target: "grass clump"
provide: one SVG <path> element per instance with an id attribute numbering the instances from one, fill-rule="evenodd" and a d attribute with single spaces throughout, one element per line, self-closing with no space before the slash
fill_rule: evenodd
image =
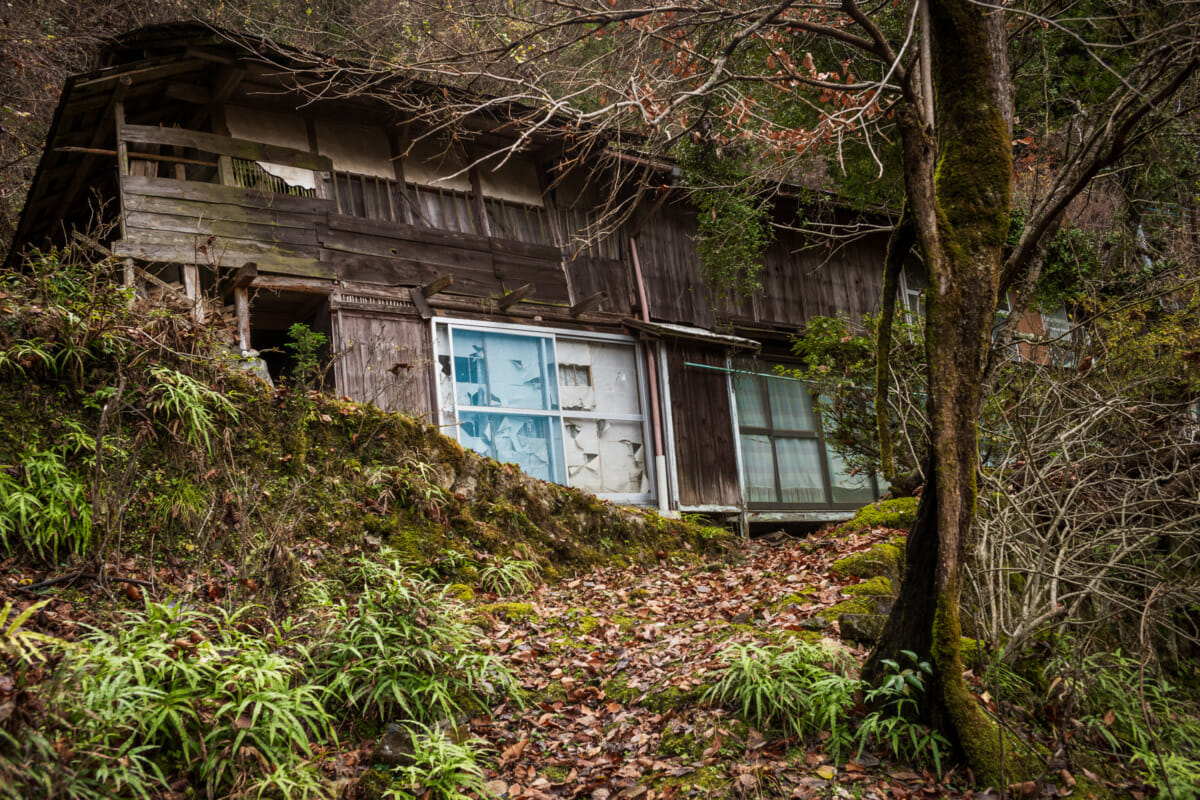
<path id="1" fill-rule="evenodd" d="M 303 660 L 273 651 L 273 642 L 253 629 L 242 615 L 207 614 L 175 606 L 148 603 L 143 615 L 131 613 L 111 631 L 93 630 L 68 649 L 54 685 L 44 696 L 52 703 L 47 726 L 0 738 L 0 771 L 8 798 L 48 795 L 88 798 L 146 798 L 166 792 L 168 780 L 182 776 L 212 797 L 275 794 L 298 798 L 319 796 L 323 791 L 322 776 L 310 760 L 310 741 L 334 736 L 319 688 L 305 680 Z"/>
<path id="2" fill-rule="evenodd" d="M 846 722 L 846 714 L 853 705 L 857 682 L 832 669 L 837 659 L 826 649 L 801 642 L 793 645 L 734 645 L 725 649 L 718 657 L 724 664 L 712 686 L 704 694 L 704 700 L 723 703 L 760 730 L 772 730 L 799 737 L 810 736 L 822 731 L 830 732 L 825 746 L 835 755 L 850 746 L 851 734 Z"/>
<path id="3" fill-rule="evenodd" d="M 362 558 L 356 571 L 363 584 L 361 593 L 352 601 L 343 600 L 334 606 L 327 640 L 314 652 L 315 680 L 325 686 L 331 701 L 354 708 L 371 720 L 382 723 L 400 719 L 432 724 L 464 714 L 498 695 L 515 696 L 517 689 L 513 675 L 493 656 L 475 650 L 471 627 L 464 621 L 460 607 L 446 590 L 435 591 L 431 585 L 412 576 L 385 551 L 381 563 Z"/>

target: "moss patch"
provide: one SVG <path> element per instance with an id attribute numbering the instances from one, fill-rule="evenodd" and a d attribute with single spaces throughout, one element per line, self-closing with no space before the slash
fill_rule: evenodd
<path id="1" fill-rule="evenodd" d="M 902 575 L 903 549 L 895 543 L 883 542 L 875 545 L 866 551 L 840 559 L 833 564 L 830 571 L 835 574 L 847 577 L 856 577 L 866 579 L 881 576 L 897 582 Z"/>
<path id="2" fill-rule="evenodd" d="M 888 578 L 883 576 L 876 576 L 861 583 L 844 587 L 843 593 L 852 597 L 879 596 L 895 597 L 897 593 L 892 581 Z"/>
<path id="3" fill-rule="evenodd" d="M 835 531 L 835 535 L 842 535 L 863 530 L 882 527 L 884 528 L 909 530 L 915 522 L 919 500 L 913 496 L 880 501 L 863 507 L 856 512 L 853 518 L 840 525 Z"/>
<path id="4" fill-rule="evenodd" d="M 530 603 L 511 602 L 497 602 L 499 603 L 484 604 L 477 607 L 471 616 L 472 621 L 484 628 L 491 628 L 491 619 L 501 619 L 511 622 L 521 622 L 534 618 L 535 614 Z"/>

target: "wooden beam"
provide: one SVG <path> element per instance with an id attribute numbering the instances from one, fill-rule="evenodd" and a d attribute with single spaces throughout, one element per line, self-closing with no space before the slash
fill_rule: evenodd
<path id="1" fill-rule="evenodd" d="M 453 275 L 443 275 L 425 284 L 420 290 L 424 297 L 427 298 L 446 290 L 453 285 L 454 281 Z"/>
<path id="2" fill-rule="evenodd" d="M 152 65 L 135 69 L 113 68 L 123 70 L 118 73 L 105 75 L 76 83 L 73 87 L 77 90 L 102 86 L 112 82 L 136 78 L 140 80 L 160 78 L 187 72 L 202 66 L 202 62 L 198 60 L 188 60 L 181 62 Z"/>
<path id="3" fill-rule="evenodd" d="M 419 314 L 423 320 L 427 320 L 433 317 L 433 311 L 421 287 L 409 287 L 409 294 L 412 302 L 417 309 Z"/>
<path id="4" fill-rule="evenodd" d="M 197 47 L 188 47 L 185 52 L 185 55 L 191 58 L 198 59 L 214 63 L 229 65 L 234 64 L 236 60 L 232 57 Z"/>
<path id="5" fill-rule="evenodd" d="M 167 162 L 179 164 L 189 164 L 217 168 L 217 162 L 165 155 L 135 152 L 127 152 L 128 158 Z M 78 147 L 66 146 L 54 148 L 56 152 L 79 153 L 97 155 L 118 156 L 118 151 L 109 149 L 88 147 Z"/>
<path id="6" fill-rule="evenodd" d="M 609 299 L 607 293 L 602 291 L 589 296 L 570 307 L 569 312 L 570 316 L 577 317 L 585 313 L 596 309 L 603 303 Z"/>
<path id="7" fill-rule="evenodd" d="M 329 158 L 297 149 L 212 134 L 199 131 L 138 125 L 124 125 L 122 136 L 124 142 L 144 144 L 176 145 L 247 160 L 272 162 L 284 165 L 321 171 L 332 170 L 332 163 Z"/>
<path id="8" fill-rule="evenodd" d="M 232 285 L 234 289 L 243 289 L 249 287 L 259 275 L 257 265 L 251 261 L 239 268 L 232 278 Z"/>
<path id="9" fill-rule="evenodd" d="M 527 283 L 503 295 L 498 301 L 498 306 L 501 311 L 507 310 L 534 292 L 535 286 L 531 283 Z"/>
<path id="10" fill-rule="evenodd" d="M 250 283 L 250 288 L 273 291 L 289 291 L 305 293 L 330 295 L 336 286 L 333 282 L 284 276 L 268 275 L 259 275 Z"/>

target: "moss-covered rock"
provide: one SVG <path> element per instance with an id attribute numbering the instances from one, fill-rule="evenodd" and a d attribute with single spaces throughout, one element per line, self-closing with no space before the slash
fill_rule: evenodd
<path id="1" fill-rule="evenodd" d="M 856 577 L 866 579 L 881 576 L 898 582 L 902 576 L 903 562 L 903 549 L 898 543 L 882 542 L 863 552 L 848 556 L 835 562 L 829 570 L 834 574 L 846 577 Z"/>
<path id="2" fill-rule="evenodd" d="M 895 597 L 898 593 L 892 581 L 887 577 L 881 575 L 873 577 L 858 584 L 847 586 L 842 589 L 842 593 L 853 597 L 874 596 L 882 596 Z"/>
<path id="3" fill-rule="evenodd" d="M 913 496 L 880 501 L 863 507 L 856 512 L 853 518 L 837 527 L 836 534 L 840 535 L 875 528 L 886 528 L 907 530 L 911 528 L 916 518 L 918 499 Z"/>

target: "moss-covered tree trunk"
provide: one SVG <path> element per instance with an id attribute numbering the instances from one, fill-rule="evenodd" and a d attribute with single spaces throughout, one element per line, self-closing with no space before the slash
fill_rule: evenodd
<path id="1" fill-rule="evenodd" d="M 986 361 L 1010 209 L 1011 150 L 1000 88 L 1005 81 L 989 48 L 984 9 L 968 0 L 929 0 L 936 124 L 911 113 L 902 120 L 907 190 L 929 279 L 926 300 L 926 344 L 929 378 L 930 467 L 917 520 L 908 540 L 906 577 L 900 595 L 866 670 L 868 678 L 880 676 L 882 658 L 899 658 L 901 650 L 912 650 L 934 667 L 922 711 L 926 719 L 955 743 L 981 783 L 999 785 L 1004 777 L 1000 732 L 984 713 L 964 682 L 961 656 L 959 606 L 966 550 L 976 505 L 977 437 L 982 376 Z"/>

